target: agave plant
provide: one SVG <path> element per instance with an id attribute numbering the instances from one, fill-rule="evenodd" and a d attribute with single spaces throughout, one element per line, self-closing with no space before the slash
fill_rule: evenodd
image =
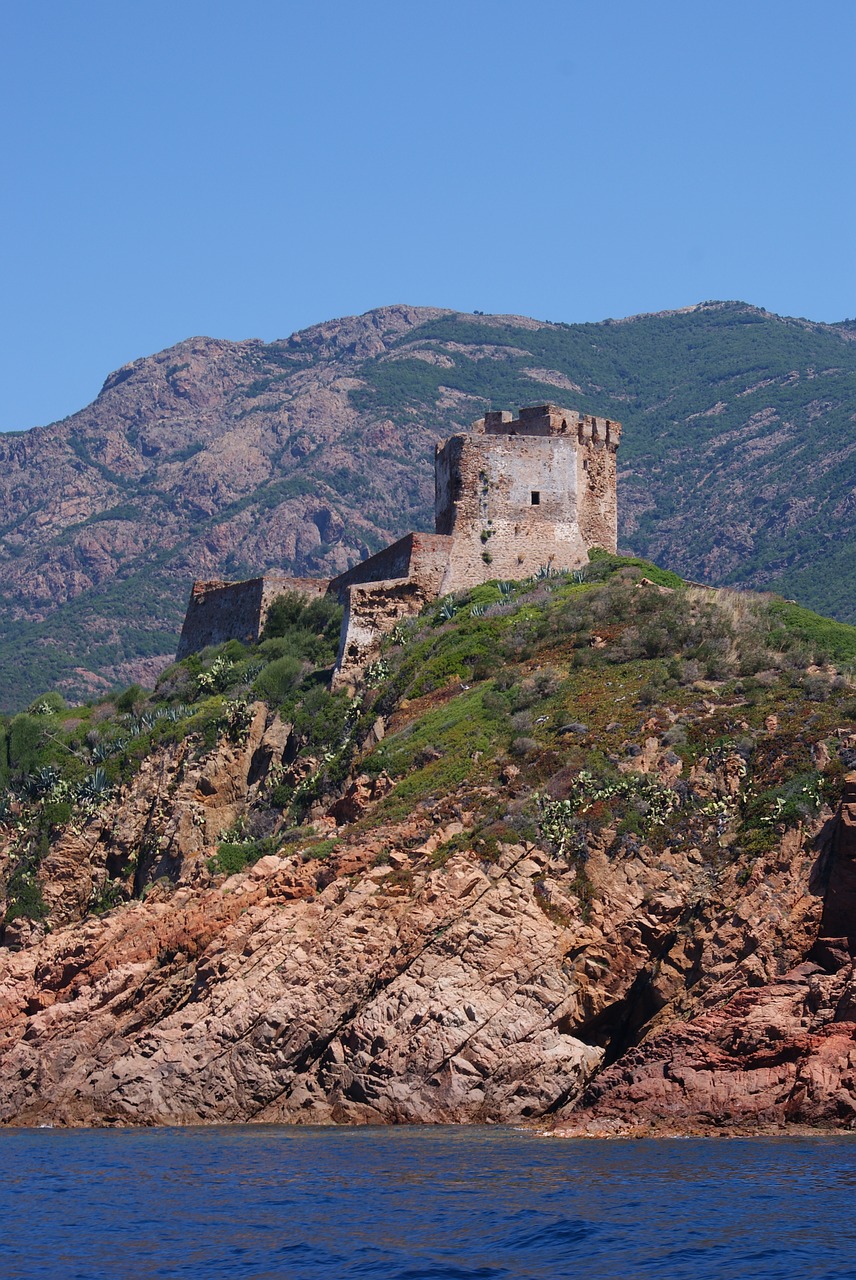
<path id="1" fill-rule="evenodd" d="M 32 774 L 25 778 L 22 784 L 22 790 L 26 796 L 33 799 L 42 797 L 50 791 L 59 781 L 61 777 L 60 769 L 53 765 L 46 765 L 39 768 Z"/>
<path id="2" fill-rule="evenodd" d="M 540 565 L 539 567 L 533 576 L 535 580 L 543 580 L 558 576 L 557 572 L 550 564 Z"/>
<path id="3" fill-rule="evenodd" d="M 108 777 L 103 768 L 99 767 L 79 784 L 78 791 L 79 798 L 84 801 L 99 801 L 107 798 L 112 790 Z"/>
<path id="4" fill-rule="evenodd" d="M 439 611 L 439 618 L 443 621 L 450 621 L 455 617 L 456 611 L 454 604 L 450 598 L 446 598 L 441 603 Z"/>
<path id="5" fill-rule="evenodd" d="M 188 709 L 184 704 L 178 704 L 171 707 L 164 707 L 158 708 L 158 719 L 163 720 L 169 723 L 176 723 L 182 720 L 185 716 L 189 714 Z"/>
<path id="6" fill-rule="evenodd" d="M 483 617 L 486 612 L 486 606 L 483 604 L 476 604 L 471 607 L 470 614 L 471 617 Z"/>
<path id="7" fill-rule="evenodd" d="M 515 583 L 508 581 L 499 581 L 497 585 L 502 598 L 506 599 L 510 597 L 513 591 Z"/>

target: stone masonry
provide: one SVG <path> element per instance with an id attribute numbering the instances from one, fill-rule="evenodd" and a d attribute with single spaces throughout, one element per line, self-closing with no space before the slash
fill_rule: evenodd
<path id="1" fill-rule="evenodd" d="M 178 661 L 209 646 L 222 644 L 231 639 L 237 639 L 244 643 L 255 643 L 261 634 L 270 605 L 277 596 L 290 592 L 296 592 L 309 598 L 316 598 L 326 594 L 330 582 L 324 579 L 291 578 L 284 576 L 266 576 L 239 582 L 215 580 L 194 582 L 176 654 Z"/>
<path id="2" fill-rule="evenodd" d="M 382 639 L 402 616 L 418 613 L 428 601 L 494 579 L 523 579 L 545 565 L 559 571 L 584 565 L 592 546 L 616 551 L 617 525 L 616 459 L 621 424 L 547 404 L 521 409 L 516 420 L 507 412 L 489 412 L 468 431 L 438 444 L 435 451 L 435 534 L 412 533 L 330 581 L 269 576 L 241 583 L 194 583 L 177 657 L 234 637 L 252 641 L 260 635 L 271 601 L 287 590 L 313 597 L 329 592 L 345 605 L 342 632 L 333 685 L 354 686 L 366 664 L 378 655 Z"/>

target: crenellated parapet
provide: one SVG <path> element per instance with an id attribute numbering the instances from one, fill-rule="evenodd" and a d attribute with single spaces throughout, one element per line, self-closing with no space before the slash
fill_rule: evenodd
<path id="1" fill-rule="evenodd" d="M 615 552 L 617 540 L 616 454 L 621 436 L 620 422 L 548 404 L 520 408 L 517 417 L 506 411 L 489 411 L 468 430 L 437 444 L 435 452 L 435 533 L 411 533 L 328 582 L 267 577 L 241 583 L 199 582 L 194 585 L 179 648 L 179 656 L 231 638 L 257 639 L 274 596 L 289 589 L 310 596 L 330 592 L 343 603 L 345 615 L 334 682 L 348 687 L 358 683 L 362 669 L 379 654 L 382 640 L 400 618 L 419 611 L 429 600 L 494 579 L 524 579 L 546 565 L 557 571 L 576 569 L 587 562 L 589 549 L 599 547 Z"/>
<path id="2" fill-rule="evenodd" d="M 497 435 L 547 437 L 554 437 L 577 440 L 580 444 L 600 444 L 615 452 L 620 444 L 621 424 L 611 419 L 583 414 L 576 410 L 565 409 L 550 403 L 522 408 L 515 419 L 509 411 L 490 411 L 472 424 L 472 433 L 492 436 Z"/>

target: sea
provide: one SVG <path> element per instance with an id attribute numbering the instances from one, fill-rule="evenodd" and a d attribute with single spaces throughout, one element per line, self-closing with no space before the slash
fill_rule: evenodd
<path id="1" fill-rule="evenodd" d="M 384 1280 L 498 1280 L 502 1278 L 633 1280 L 637 1277 L 818 1280 L 856 1276 L 856 1137 L 564 1140 L 506 1127 L 417 1127 L 355 1128 L 239 1126 L 110 1130 L 0 1129 L 0 1276 L 8 1280 L 60 1277 L 64 1280 L 183 1278 L 206 1280 L 316 1280 L 321 1277 L 380 1277 Z"/>

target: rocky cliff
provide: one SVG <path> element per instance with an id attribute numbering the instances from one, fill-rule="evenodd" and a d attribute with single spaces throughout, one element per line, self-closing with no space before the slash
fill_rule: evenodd
<path id="1" fill-rule="evenodd" d="M 856 993 L 853 985 L 856 795 L 856 704 L 843 661 L 855 633 L 769 598 L 699 591 L 649 567 L 601 556 L 586 574 L 483 587 L 432 608 L 396 633 L 356 699 L 328 693 L 308 666 L 279 686 L 297 632 L 173 667 L 152 698 L 79 710 L 39 704 L 14 722 L 8 751 L 20 761 L 5 781 L 0 867 L 6 911 L 0 958 L 0 1120 L 6 1123 L 534 1121 L 581 1133 L 856 1124 Z"/>
<path id="2" fill-rule="evenodd" d="M 624 422 L 619 490 L 622 543 L 703 582 L 779 583 L 788 594 L 843 617 L 850 617 L 853 518 L 852 423 L 856 408 L 856 350 L 852 329 L 782 319 L 739 303 L 710 303 L 681 312 L 577 326 L 401 306 L 324 324 L 270 344 L 197 338 L 113 372 L 93 405 L 53 426 L 0 436 L 0 707 L 16 709 L 51 686 L 81 698 L 133 680 L 150 685 L 173 653 L 190 582 L 195 578 L 244 577 L 277 570 L 304 576 L 331 576 L 413 528 L 432 529 L 433 440 L 465 427 L 488 407 L 508 408 L 549 399 Z"/>

